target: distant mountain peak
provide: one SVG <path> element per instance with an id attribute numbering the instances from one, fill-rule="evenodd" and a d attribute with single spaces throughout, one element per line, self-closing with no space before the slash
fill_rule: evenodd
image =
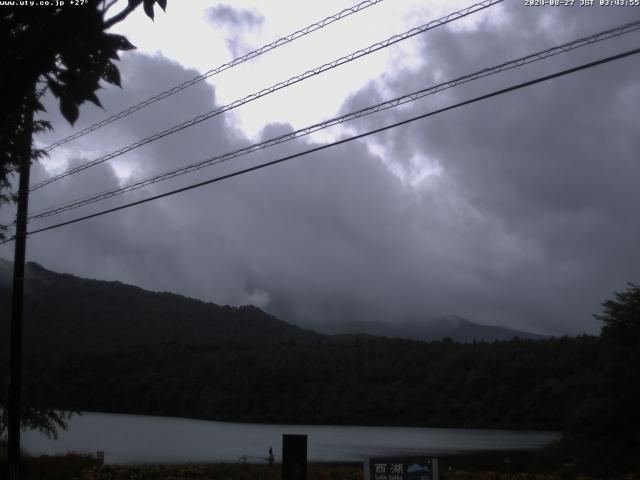
<path id="1" fill-rule="evenodd" d="M 464 318 L 454 315 L 447 315 L 429 319 L 412 317 L 394 322 L 365 322 L 353 321 L 333 322 L 313 325 L 313 329 L 320 332 L 333 335 L 360 334 L 428 341 L 441 340 L 445 338 L 450 338 L 458 342 L 489 341 L 506 341 L 517 337 L 525 339 L 541 339 L 547 337 L 544 336 L 500 326 L 478 324 Z"/>

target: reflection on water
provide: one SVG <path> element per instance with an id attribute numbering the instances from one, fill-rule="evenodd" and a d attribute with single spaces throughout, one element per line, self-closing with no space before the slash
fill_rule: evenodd
<path id="1" fill-rule="evenodd" d="M 273 447 L 277 462 L 280 458 L 282 433 L 308 434 L 308 457 L 310 461 L 360 461 L 367 457 L 400 454 L 421 454 L 454 451 L 519 449 L 538 448 L 558 438 L 558 433 L 545 432 L 465 429 L 408 428 L 400 427 L 312 426 L 268 425 L 218 422 L 177 418 L 97 413 L 87 413 L 70 419 L 68 431 L 60 432 L 58 441 L 50 440 L 37 432 L 24 433 L 22 445 L 31 454 L 58 454 L 70 451 L 94 453 L 99 450 L 104 451 L 106 463 L 179 463 L 236 462 L 245 455 L 248 462 L 265 462 L 269 447 Z"/>

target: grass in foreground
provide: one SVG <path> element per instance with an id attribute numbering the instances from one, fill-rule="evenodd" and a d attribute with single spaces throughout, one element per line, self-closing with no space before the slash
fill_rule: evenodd
<path id="1" fill-rule="evenodd" d="M 89 454 L 70 453 L 65 455 L 33 457 L 24 459 L 23 480 L 281 480 L 281 465 L 231 464 L 188 465 L 100 465 L 96 458 Z M 499 465 L 489 461 L 488 457 L 473 454 L 458 456 L 440 457 L 440 480 L 591 480 L 590 477 L 578 476 L 573 469 L 561 469 L 551 473 L 524 473 L 527 469 L 520 469 L 527 457 L 510 456 L 507 464 Z M 307 470 L 307 480 L 363 480 L 363 467 L 358 464 L 309 464 Z M 6 473 L 6 459 L 0 458 L 0 480 L 4 480 Z M 618 480 L 640 480 L 640 474 L 620 476 Z M 507 458 L 502 454 L 494 454 L 503 460 Z"/>
<path id="2" fill-rule="evenodd" d="M 150 466 L 106 466 L 85 472 L 84 480 L 153 480 L 157 479 L 178 480 L 281 480 L 281 471 L 279 465 L 270 466 L 266 465 L 238 464 L 217 464 L 213 465 L 173 466 L 169 465 L 163 466 L 156 465 Z M 362 480 L 362 469 L 354 466 L 337 466 L 309 465 L 307 473 L 308 480 Z"/>
<path id="3" fill-rule="evenodd" d="M 65 455 L 53 456 L 42 456 L 35 458 L 25 458 L 23 472 L 23 480 L 281 480 L 280 465 L 228 464 L 188 465 L 100 465 L 94 456 L 87 454 L 70 453 Z M 307 470 L 307 480 L 362 480 L 362 468 L 357 465 L 336 465 L 310 464 Z M 4 480 L 6 475 L 6 460 L 0 462 L 0 479 Z"/>

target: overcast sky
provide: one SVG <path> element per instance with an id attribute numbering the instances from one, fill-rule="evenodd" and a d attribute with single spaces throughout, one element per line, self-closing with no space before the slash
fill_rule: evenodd
<path id="1" fill-rule="evenodd" d="M 631 281 L 640 283 L 640 223 L 638 219 L 640 164 L 640 58 L 635 56 L 451 111 L 382 134 L 148 204 L 33 236 L 28 242 L 28 258 L 52 270 L 174 292 L 220 304 L 254 304 L 290 322 L 304 324 L 347 319 L 395 321 L 457 315 L 473 321 L 553 334 L 597 333 L 599 326 L 591 314 L 601 312 L 600 303 Z M 523 0 L 508 0 L 469 18 L 433 30 L 138 149 L 114 160 L 54 183 L 31 195 L 31 212 L 204 159 L 344 113 L 640 18 L 640 7 L 526 7 Z M 355 3 L 347 0 L 315 1 L 235 0 L 231 3 L 169 0 L 166 14 L 158 12 L 154 23 L 140 11 L 118 27 L 139 49 L 121 56 L 122 89 L 106 88 L 98 92 L 106 112 L 91 105 L 82 108 L 76 130 Z M 33 167 L 33 183 L 332 60 L 473 3 L 469 1 L 385 0 L 380 4 L 197 85 L 111 125 L 55 150 L 49 159 Z M 103 202 L 31 224 L 36 228 L 169 190 L 375 128 L 542 75 L 640 46 L 640 33 L 636 32 L 450 90 L 408 105 Z M 56 132 L 37 138 L 42 147 L 74 131 L 60 118 L 54 99 L 45 100 Z M 12 259 L 13 244 L 0 246 L 0 257 Z M 8 221 L 14 213 L 5 207 L 0 212 L 0 221 Z"/>

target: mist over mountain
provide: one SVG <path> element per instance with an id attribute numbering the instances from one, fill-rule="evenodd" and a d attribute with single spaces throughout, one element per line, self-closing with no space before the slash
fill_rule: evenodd
<path id="1" fill-rule="evenodd" d="M 312 330 L 287 323 L 253 306 L 221 306 L 167 292 L 152 292 L 116 281 L 99 281 L 51 271 L 34 262 L 26 264 L 24 339 L 26 352 L 75 351 L 105 351 L 138 345 L 155 345 L 173 343 L 201 345 L 224 342 L 258 343 L 340 341 L 349 336 L 375 336 L 430 341 L 448 338 L 460 342 L 487 341 L 505 341 L 513 338 L 538 339 L 545 337 L 496 326 L 483 326 L 455 316 L 443 317 L 426 321 L 412 320 L 392 323 L 356 321 L 330 322 L 310 326 Z M 12 263 L 0 258 L 0 311 L 9 318 Z M 0 322 L 0 336 L 7 339 L 9 332 L 9 321 Z M 0 349 L 8 348 L 5 342 Z"/>
<path id="2" fill-rule="evenodd" d="M 26 352 L 73 351 L 106 351 L 130 346 L 175 343 L 199 345 L 221 342 L 263 343 L 276 342 L 309 342 L 324 338 L 323 335 L 288 324 L 253 306 L 222 306 L 166 292 L 151 292 L 115 281 L 99 281 L 53 272 L 33 262 L 27 262 L 25 272 L 24 343 Z M 0 308 L 2 318 L 9 318 L 11 285 L 10 281 L 11 263 L 0 259 Z M 0 338 L 9 338 L 9 321 L 1 321 L 0 326 Z M 4 341 L 0 348 L 6 349 L 8 344 Z"/>

